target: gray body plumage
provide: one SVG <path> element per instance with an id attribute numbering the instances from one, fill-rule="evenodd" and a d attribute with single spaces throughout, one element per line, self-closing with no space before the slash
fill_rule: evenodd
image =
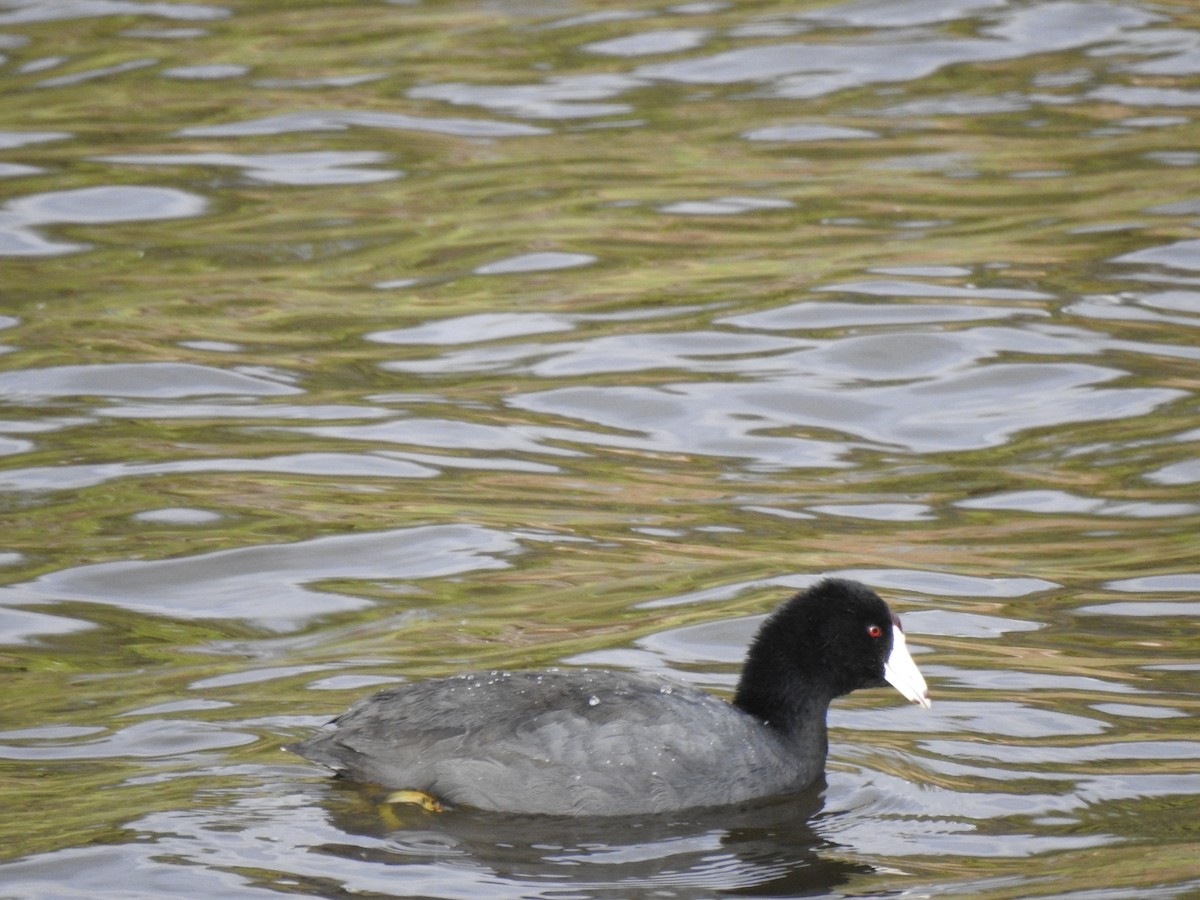
<path id="1" fill-rule="evenodd" d="M 731 803 L 804 789 L 823 770 L 826 742 L 823 710 L 808 733 L 786 736 L 712 694 L 656 677 L 581 668 L 532 671 L 474 673 L 397 686 L 359 701 L 326 730 L 286 748 L 358 781 L 374 782 L 389 788 L 421 790 L 449 804 L 513 812 L 564 814 L 636 814 Z"/>

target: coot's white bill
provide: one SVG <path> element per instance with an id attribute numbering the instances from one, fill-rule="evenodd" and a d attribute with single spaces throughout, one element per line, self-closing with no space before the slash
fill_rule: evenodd
<path id="1" fill-rule="evenodd" d="M 926 708 L 930 708 L 931 704 L 926 683 L 907 649 L 905 637 L 897 622 L 893 629 L 893 646 L 889 657 L 884 666 L 884 679 L 897 689 L 905 698 Z"/>

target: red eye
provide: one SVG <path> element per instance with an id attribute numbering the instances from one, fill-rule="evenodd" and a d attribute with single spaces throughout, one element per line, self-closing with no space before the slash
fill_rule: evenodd
<path id="1" fill-rule="evenodd" d="M 872 624 L 867 627 L 867 634 L 872 638 L 879 638 L 883 634 L 881 627 L 875 624 Z"/>

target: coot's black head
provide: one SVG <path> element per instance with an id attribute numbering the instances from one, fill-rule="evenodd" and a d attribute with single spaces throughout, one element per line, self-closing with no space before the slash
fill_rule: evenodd
<path id="1" fill-rule="evenodd" d="M 769 722 L 780 724 L 801 715 L 812 716 L 814 707 L 825 707 L 832 699 L 860 688 L 893 684 L 908 700 L 929 706 L 926 684 L 909 655 L 899 621 L 882 599 L 865 585 L 844 579 L 827 579 L 789 599 L 763 623 L 750 647 L 734 701 L 737 706 Z"/>

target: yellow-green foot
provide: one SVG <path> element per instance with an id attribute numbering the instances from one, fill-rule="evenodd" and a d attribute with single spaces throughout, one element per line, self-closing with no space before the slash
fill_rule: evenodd
<path id="1" fill-rule="evenodd" d="M 386 804 L 411 804 L 418 805 L 430 812 L 443 812 L 443 806 L 436 798 L 420 790 L 405 789 L 391 792 L 383 799 Z"/>

